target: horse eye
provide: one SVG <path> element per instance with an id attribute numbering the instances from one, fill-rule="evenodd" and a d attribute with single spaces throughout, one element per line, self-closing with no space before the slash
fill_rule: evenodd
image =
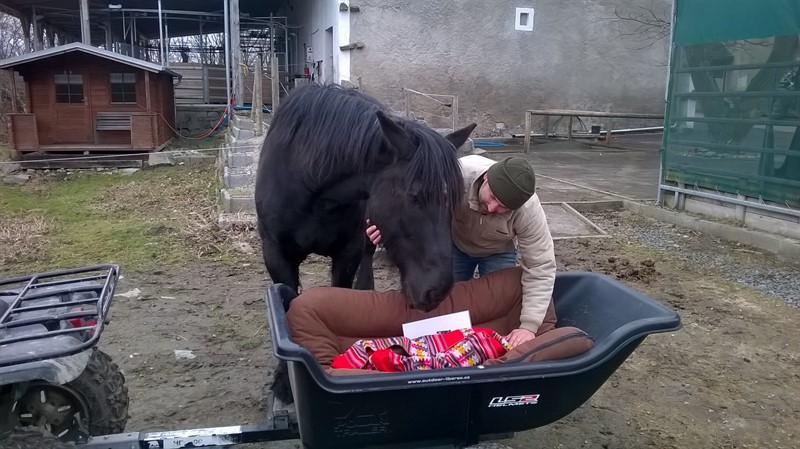
<path id="1" fill-rule="evenodd" d="M 421 204 L 421 200 L 420 195 L 416 194 L 410 194 L 409 197 L 411 203 L 415 205 L 419 205 Z"/>

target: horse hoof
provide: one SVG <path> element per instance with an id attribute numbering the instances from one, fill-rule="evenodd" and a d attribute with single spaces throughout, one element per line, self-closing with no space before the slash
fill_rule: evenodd
<path id="1" fill-rule="evenodd" d="M 276 379 L 276 382 L 272 384 L 271 390 L 273 393 L 275 398 L 285 404 L 292 404 L 294 401 L 292 392 L 288 380 L 284 381 Z"/>
<path id="2" fill-rule="evenodd" d="M 288 368 L 283 360 L 279 365 L 274 375 L 273 381 L 270 390 L 272 391 L 275 398 L 285 404 L 292 404 L 294 401 L 288 374 Z"/>

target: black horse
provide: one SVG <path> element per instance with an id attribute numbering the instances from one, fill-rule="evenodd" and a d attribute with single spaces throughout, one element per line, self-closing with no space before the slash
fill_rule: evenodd
<path id="1" fill-rule="evenodd" d="M 363 93 L 336 85 L 312 84 L 294 89 L 277 109 L 261 152 L 256 180 L 255 199 L 265 264 L 273 282 L 285 284 L 299 291 L 299 266 L 310 253 L 331 257 L 331 286 L 351 288 L 358 272 L 356 289 L 373 289 L 372 258 L 375 248 L 365 236 L 366 218 L 379 227 L 388 257 L 399 269 L 403 291 L 411 306 L 427 311 L 438 305 L 453 286 L 451 230 L 452 211 L 463 201 L 464 186 L 456 152 L 476 126 L 472 124 L 444 137 L 422 123 L 392 117 L 378 101 Z M 279 399 L 290 403 L 291 395 L 285 371 L 285 364 L 281 363 L 272 388 Z"/>

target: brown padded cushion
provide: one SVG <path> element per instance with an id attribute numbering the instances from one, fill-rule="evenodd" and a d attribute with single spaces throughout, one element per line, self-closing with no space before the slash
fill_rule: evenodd
<path id="1" fill-rule="evenodd" d="M 456 283 L 450 293 L 438 307 L 426 313 L 410 308 L 402 294 L 396 291 L 357 290 L 333 287 L 317 287 L 306 290 L 292 301 L 287 317 L 292 339 L 312 353 L 324 368 L 328 368 L 336 356 L 346 351 L 359 339 L 402 336 L 402 323 L 468 310 L 473 326 L 491 328 L 504 336 L 518 327 L 521 308 L 521 269 L 516 267 L 498 271 L 477 279 Z M 514 348 L 496 362 L 524 360 L 529 361 L 569 357 L 589 349 L 593 343 L 585 333 L 575 334 L 576 328 L 555 329 L 557 318 L 551 301 L 547 314 L 534 340 Z M 344 374 L 349 370 L 330 369 L 331 373 Z M 557 340 L 571 331 L 573 337 Z M 567 350 L 562 354 L 557 349 L 562 346 Z M 544 335 L 556 331 L 553 338 Z"/>

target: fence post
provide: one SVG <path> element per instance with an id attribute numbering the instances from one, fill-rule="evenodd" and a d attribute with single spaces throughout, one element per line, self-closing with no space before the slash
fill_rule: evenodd
<path id="1" fill-rule="evenodd" d="M 280 101 L 280 89 L 279 72 L 279 68 L 278 59 L 274 50 L 274 48 L 271 53 L 271 74 L 272 80 L 271 84 L 272 88 L 272 110 L 274 114 L 277 109 Z"/>
<path id="2" fill-rule="evenodd" d="M 254 75 L 254 79 L 253 84 L 251 91 L 251 100 L 250 119 L 255 122 L 256 118 L 256 113 L 257 89 L 258 79 L 256 69 L 258 61 L 257 60 L 258 56 L 257 54 L 253 70 Z"/>
<path id="3" fill-rule="evenodd" d="M 203 104 L 210 104 L 209 97 L 209 77 L 208 66 L 203 65 L 201 71 L 201 75 L 203 86 Z"/>
<path id="4" fill-rule="evenodd" d="M 262 58 L 260 54 L 257 54 L 255 63 L 254 84 L 254 99 L 251 108 L 254 111 L 255 131 L 256 136 L 261 136 L 263 133 L 262 109 L 263 105 L 262 90 L 262 84 L 263 80 L 262 75 Z"/>
<path id="5" fill-rule="evenodd" d="M 459 108 L 458 100 L 458 96 L 454 94 L 453 99 L 453 103 L 452 107 L 453 109 L 452 113 L 453 115 L 453 132 L 455 132 L 458 122 L 458 106 Z"/>
<path id="6" fill-rule="evenodd" d="M 525 128 L 524 143 L 524 153 L 528 153 L 530 148 L 531 138 L 531 123 L 532 115 L 530 111 L 526 111 L 525 114 L 524 124 Z"/>
<path id="7" fill-rule="evenodd" d="M 408 91 L 406 88 L 402 88 L 403 90 L 404 97 L 405 115 L 406 119 L 410 118 L 410 113 L 409 96 Z"/>

